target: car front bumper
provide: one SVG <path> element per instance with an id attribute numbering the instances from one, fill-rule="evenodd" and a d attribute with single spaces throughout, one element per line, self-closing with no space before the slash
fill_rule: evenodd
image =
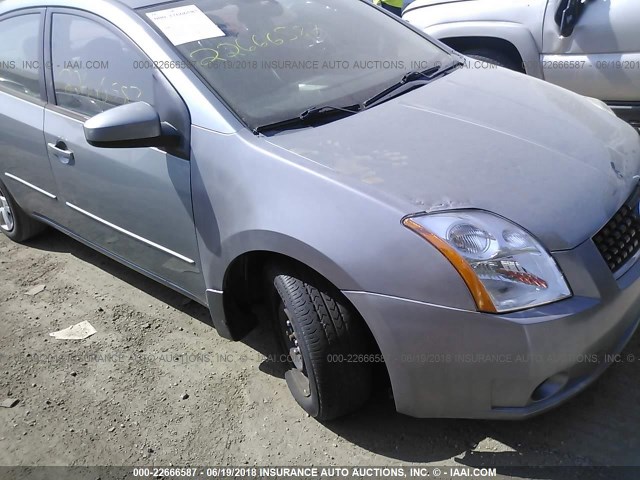
<path id="1" fill-rule="evenodd" d="M 640 261 L 616 281 L 592 242 L 588 241 L 571 251 L 554 254 L 573 289 L 574 297 L 549 305 L 511 314 L 499 315 L 460 310 L 394 297 L 362 292 L 344 292 L 365 319 L 378 343 L 390 376 L 397 410 L 402 413 L 417 417 L 520 419 L 536 415 L 555 407 L 586 388 L 611 364 L 623 360 L 618 356 L 637 328 L 640 316 Z"/>

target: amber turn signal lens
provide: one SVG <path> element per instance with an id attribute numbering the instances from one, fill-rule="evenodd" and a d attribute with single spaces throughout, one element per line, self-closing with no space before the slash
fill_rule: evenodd
<path id="1" fill-rule="evenodd" d="M 475 301 L 478 310 L 490 313 L 496 313 L 497 311 L 489 294 L 484 286 L 472 268 L 458 252 L 443 240 L 410 218 L 407 218 L 402 221 L 405 226 L 423 238 L 435 247 L 445 256 L 458 272 L 468 287 Z"/>

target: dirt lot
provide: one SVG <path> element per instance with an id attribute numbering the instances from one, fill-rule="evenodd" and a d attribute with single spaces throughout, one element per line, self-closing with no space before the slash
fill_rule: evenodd
<path id="1" fill-rule="evenodd" d="M 385 391 L 378 394 L 362 412 L 341 421 L 323 425 L 306 416 L 289 395 L 280 366 L 264 359 L 272 348 L 270 337 L 264 328 L 252 333 L 244 343 L 228 343 L 210 326 L 206 309 L 51 230 L 26 246 L 13 244 L 0 235 L 0 401 L 9 396 L 21 400 L 15 408 L 0 408 L 0 465 L 345 465 L 444 464 L 505 466 L 526 465 L 640 465 L 640 334 L 635 337 L 625 353 L 635 355 L 636 361 L 616 364 L 594 387 L 554 412 L 526 422 L 498 422 L 455 420 L 417 420 L 396 414 Z M 84 341 L 53 340 L 48 334 L 84 320 L 90 321 L 98 333 Z M 33 286 L 44 284 L 47 289 L 34 296 L 25 295 Z"/>

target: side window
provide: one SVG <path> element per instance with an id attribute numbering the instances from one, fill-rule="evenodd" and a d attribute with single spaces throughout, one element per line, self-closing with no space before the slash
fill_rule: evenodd
<path id="1" fill-rule="evenodd" d="M 84 115 L 92 116 L 117 106 L 132 102 L 143 101 L 153 104 L 153 76 L 151 70 L 136 69 L 135 66 L 146 60 L 138 48 L 131 42 L 122 38 L 109 29 L 97 22 L 81 17 L 68 14 L 54 14 L 52 24 L 52 57 L 53 79 L 57 105 L 70 109 Z"/>
<path id="2" fill-rule="evenodd" d="M 40 99 L 40 87 L 39 80 L 40 76 L 39 53 L 38 45 L 40 37 L 40 14 L 27 14 L 7 19 L 0 22 L 0 86 L 35 97 Z"/>

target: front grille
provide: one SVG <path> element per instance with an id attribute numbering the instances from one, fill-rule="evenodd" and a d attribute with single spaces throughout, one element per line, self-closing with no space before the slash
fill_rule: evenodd
<path id="1" fill-rule="evenodd" d="M 640 215 L 638 201 L 638 191 L 626 204 L 622 206 L 612 219 L 597 233 L 593 239 L 602 256 L 607 263 L 611 271 L 615 273 L 623 267 L 629 261 L 633 258 L 640 249 Z"/>

